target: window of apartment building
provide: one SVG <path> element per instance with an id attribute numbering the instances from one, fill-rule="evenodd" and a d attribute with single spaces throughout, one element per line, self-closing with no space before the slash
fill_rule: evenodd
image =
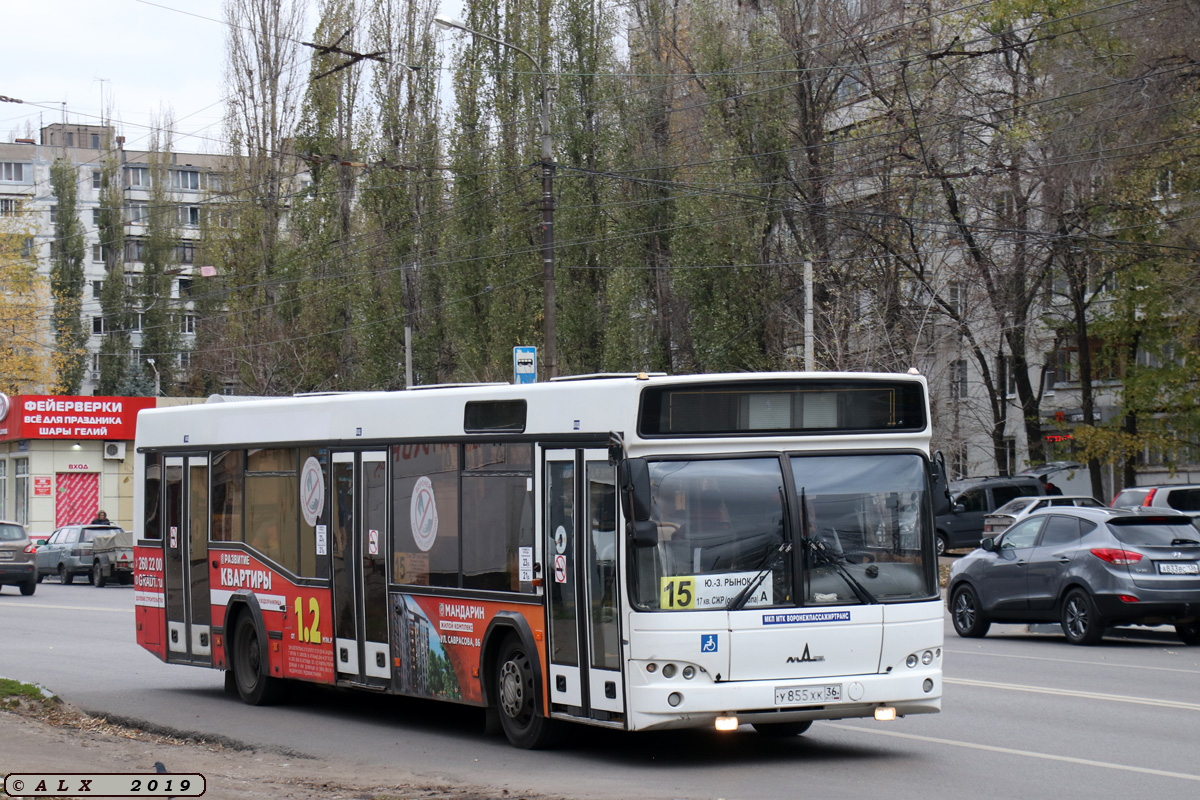
<path id="1" fill-rule="evenodd" d="M 126 241 L 125 246 L 125 262 L 139 262 L 143 260 L 144 250 L 144 242 L 139 239 L 131 239 Z"/>
<path id="2" fill-rule="evenodd" d="M 150 176 L 149 169 L 145 167 L 126 167 L 125 172 L 125 180 L 126 186 L 133 187 L 150 188 Z"/>
<path id="3" fill-rule="evenodd" d="M 50 221 L 52 224 L 57 222 L 57 205 L 51 205 L 49 208 L 49 213 Z"/>
<path id="4" fill-rule="evenodd" d="M 103 281 L 97 280 L 91 282 L 92 286 L 92 299 L 99 299 L 101 296 L 103 285 Z"/>
<path id="5" fill-rule="evenodd" d="M 176 254 L 181 264 L 190 264 L 194 263 L 194 259 L 195 245 L 190 242 L 184 242 L 176 246 Z"/>
<path id="6" fill-rule="evenodd" d="M 200 189 L 200 173 L 195 170 L 172 170 L 172 186 L 177 189 L 194 191 Z"/>
<path id="7" fill-rule="evenodd" d="M 192 296 L 193 286 L 193 281 L 189 278 L 180 278 L 178 281 L 178 297 L 183 298 L 189 298 Z"/>
<path id="8" fill-rule="evenodd" d="M 92 149 L 100 149 L 101 145 L 101 138 L 99 134 L 93 133 L 91 136 L 91 145 Z"/>
<path id="9" fill-rule="evenodd" d="M 66 132 L 65 135 L 65 147 L 74 147 L 74 136 L 73 132 Z"/>
<path id="10" fill-rule="evenodd" d="M 93 372 L 99 372 L 101 368 L 101 357 L 99 353 L 93 353 L 91 356 L 91 367 Z"/>
<path id="11" fill-rule="evenodd" d="M 950 468 L 952 479 L 961 479 L 968 476 L 969 466 L 967 455 L 967 448 L 965 444 L 956 444 L 951 447 L 950 464 Z"/>
<path id="12" fill-rule="evenodd" d="M 1013 195 L 1010 191 L 1003 190 L 996 193 L 993 197 L 993 211 L 996 218 L 1002 222 L 1008 221 L 1014 212 L 1015 206 Z"/>
<path id="13" fill-rule="evenodd" d="M 952 312 L 960 317 L 964 317 L 967 312 L 967 290 L 964 284 L 957 282 L 951 282 L 947 288 L 947 301 L 951 308 Z"/>
<path id="14" fill-rule="evenodd" d="M 191 351 L 185 350 L 178 354 L 177 363 L 180 371 L 186 374 L 191 368 Z"/>
<path id="15" fill-rule="evenodd" d="M 1175 174 L 1175 170 L 1168 167 L 1161 170 L 1156 174 L 1154 182 L 1152 199 L 1159 200 L 1171 198 L 1176 196 Z"/>
<path id="16" fill-rule="evenodd" d="M 92 170 L 92 188 L 98 190 L 102 188 L 102 172 L 98 170 Z"/>
<path id="17" fill-rule="evenodd" d="M 14 469 L 14 517 L 17 522 L 28 525 L 28 458 L 13 459 Z"/>
<path id="18" fill-rule="evenodd" d="M 0 199 L 0 215 L 7 216 L 16 214 L 20 207 L 20 198 L 5 197 Z"/>
<path id="19" fill-rule="evenodd" d="M 106 246 L 96 242 L 92 247 L 92 260 L 95 262 L 106 262 L 108 250 Z"/>
<path id="20" fill-rule="evenodd" d="M 197 315 L 191 313 L 182 315 L 180 328 L 181 333 L 190 334 L 194 334 L 196 331 L 196 321 Z"/>
<path id="21" fill-rule="evenodd" d="M 126 285 L 130 293 L 137 294 L 140 290 L 142 279 L 142 275 L 134 273 L 127 273 L 125 276 Z"/>
<path id="22" fill-rule="evenodd" d="M 137 332 L 139 333 L 144 331 L 144 312 L 139 311 L 134 314 L 132 332 Z"/>
<path id="23" fill-rule="evenodd" d="M 850 103 L 862 97 L 866 92 L 866 87 L 862 79 L 862 69 L 858 67 L 849 67 L 838 83 L 835 98 L 836 103 L 840 105 Z"/>
<path id="24" fill-rule="evenodd" d="M 17 162 L 0 162 L 0 181 L 12 183 L 31 183 L 32 171 L 30 165 Z"/>
<path id="25" fill-rule="evenodd" d="M 951 363 L 949 379 L 950 381 L 950 395 L 952 399 L 966 399 L 968 392 L 968 362 L 962 358 Z"/>
<path id="26" fill-rule="evenodd" d="M 92 208 L 92 219 L 93 225 L 99 226 L 100 222 L 100 208 Z"/>
<path id="27" fill-rule="evenodd" d="M 178 216 L 178 224 L 182 226 L 193 227 L 199 226 L 200 222 L 200 206 L 192 206 L 182 205 L 177 208 Z"/>
<path id="28" fill-rule="evenodd" d="M 92 317 L 92 334 L 99 335 L 106 333 L 106 327 L 104 317 L 101 315 L 97 315 Z"/>
<path id="29" fill-rule="evenodd" d="M 49 246 L 49 258 L 54 259 L 57 254 L 57 242 L 52 240 L 48 242 Z M 28 255 L 23 253 L 23 255 Z"/>
<path id="30" fill-rule="evenodd" d="M 148 220 L 148 204 L 145 202 L 132 201 L 127 204 L 127 221 L 136 224 L 145 224 Z"/>

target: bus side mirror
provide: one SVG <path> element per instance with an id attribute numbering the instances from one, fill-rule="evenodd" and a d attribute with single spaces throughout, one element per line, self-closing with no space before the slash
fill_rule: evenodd
<path id="1" fill-rule="evenodd" d="M 651 490 L 648 465 L 645 459 L 637 458 L 629 458 L 620 463 L 619 472 L 621 490 L 622 508 L 626 519 L 633 521 L 649 521 L 651 516 Z"/>
<path id="2" fill-rule="evenodd" d="M 633 546 L 638 547 L 650 547 L 658 544 L 658 525 L 651 520 L 651 489 L 648 465 L 644 458 L 629 458 L 622 461 L 618 468 L 618 476 L 623 513 L 627 522 L 627 533 Z"/>
<path id="3" fill-rule="evenodd" d="M 659 543 L 659 535 L 657 523 L 651 520 L 637 521 L 630 520 L 627 524 L 627 531 L 632 546 L 639 548 L 654 547 Z"/>

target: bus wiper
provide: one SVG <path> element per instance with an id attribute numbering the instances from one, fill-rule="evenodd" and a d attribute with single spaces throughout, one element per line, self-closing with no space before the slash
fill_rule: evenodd
<path id="1" fill-rule="evenodd" d="M 760 566 L 759 570 L 752 580 L 736 595 L 730 600 L 726 607 L 727 611 L 740 610 L 765 577 L 774 567 L 782 555 L 792 550 L 792 542 L 785 541 L 780 543 L 774 551 L 767 554 Z"/>
<path id="2" fill-rule="evenodd" d="M 808 535 L 807 524 L 807 507 L 804 489 L 801 488 L 801 540 L 805 545 L 814 564 L 832 566 L 849 586 L 861 603 L 868 604 L 878 604 L 878 600 L 872 595 L 870 591 L 845 568 L 845 558 L 830 548 L 826 543 L 812 538 Z"/>

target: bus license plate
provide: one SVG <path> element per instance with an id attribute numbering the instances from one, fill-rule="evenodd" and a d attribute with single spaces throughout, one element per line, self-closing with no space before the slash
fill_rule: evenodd
<path id="1" fill-rule="evenodd" d="M 776 686 L 775 691 L 775 705 L 820 704 L 840 701 L 842 697 L 842 684 L 829 684 L 828 685 L 806 686 Z"/>
<path id="2" fill-rule="evenodd" d="M 1159 562 L 1158 567 L 1159 574 L 1188 575 L 1193 575 L 1200 574 L 1200 564 L 1193 562 Z"/>

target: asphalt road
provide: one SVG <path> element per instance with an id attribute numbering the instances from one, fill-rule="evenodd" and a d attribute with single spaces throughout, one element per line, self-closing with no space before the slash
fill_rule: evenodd
<path id="1" fill-rule="evenodd" d="M 290 754 L 317 754 L 360 766 L 364 775 L 382 764 L 405 767 L 419 780 L 495 786 L 516 797 L 525 792 L 576 798 L 915 798 L 1096 798 L 1119 797 L 1192 798 L 1200 795 L 1196 732 L 1200 729 L 1200 651 L 1163 635 L 1110 636 L 1097 648 L 1072 647 L 1058 634 L 1032 633 L 1022 626 L 998 626 L 983 640 L 960 640 L 946 621 L 944 712 L 887 723 L 868 721 L 816 723 L 807 735 L 787 740 L 765 740 L 745 728 L 731 735 L 704 731 L 637 735 L 579 728 L 558 750 L 539 752 L 516 751 L 501 738 L 484 736 L 481 711 L 451 705 L 312 689 L 280 707 L 250 708 L 224 692 L 222 675 L 215 671 L 162 664 L 134 643 L 132 587 L 61 586 L 48 580 L 29 598 L 6 586 L 0 596 L 0 676 L 39 682 L 83 709 L 185 732 L 221 736 Z"/>

